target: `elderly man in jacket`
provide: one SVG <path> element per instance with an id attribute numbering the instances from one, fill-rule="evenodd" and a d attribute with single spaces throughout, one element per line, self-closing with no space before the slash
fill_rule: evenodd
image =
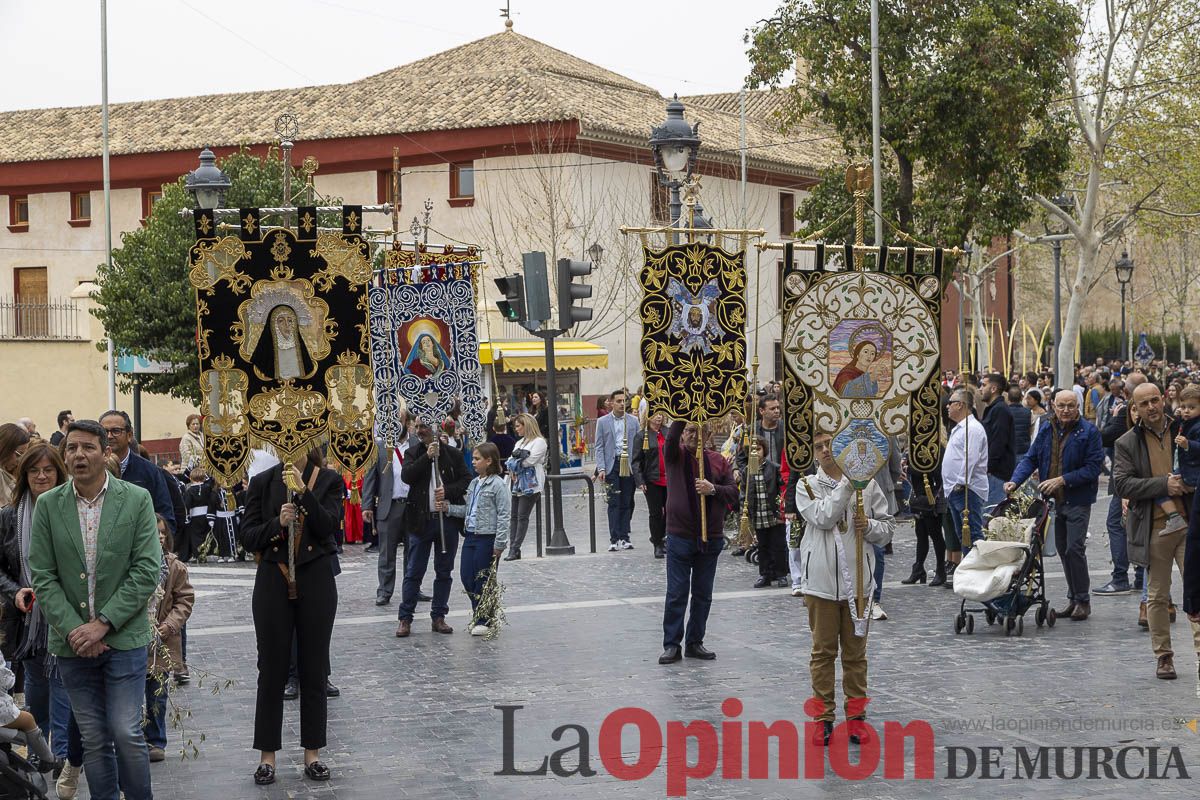
<path id="1" fill-rule="evenodd" d="M 1169 613 L 1172 563 L 1176 564 L 1183 574 L 1185 569 L 1186 531 L 1164 534 L 1166 516 L 1157 500 L 1163 497 L 1185 497 L 1188 488 L 1180 476 L 1173 471 L 1175 447 L 1171 421 L 1165 412 L 1161 392 L 1155 384 L 1147 383 L 1135 388 L 1131 400 L 1137 415 L 1137 422 L 1115 442 L 1113 482 L 1117 494 L 1130 502 L 1126 523 L 1129 561 L 1149 567 L 1147 617 L 1156 663 L 1156 676 L 1161 679 L 1175 679 Z M 1193 646 L 1200 652 L 1200 625 L 1192 621 Z"/>
<path id="2" fill-rule="evenodd" d="M 1090 614 L 1090 581 L 1086 553 L 1086 541 L 1091 509 L 1096 499 L 1104 455 L 1100 434 L 1094 425 L 1081 417 L 1077 395 L 1071 390 L 1062 390 L 1055 395 L 1053 403 L 1054 417 L 1050 425 L 1043 426 L 1028 452 L 1019 462 L 1005 490 L 1009 495 L 1036 471 L 1039 477 L 1038 488 L 1042 495 L 1053 498 L 1056 502 L 1054 526 L 1056 547 L 1063 565 L 1067 586 L 1067 607 L 1059 614 L 1077 621 L 1086 620 Z"/>
<path id="3" fill-rule="evenodd" d="M 866 545 L 883 546 L 891 540 L 894 524 L 886 495 L 873 480 L 864 492 L 864 513 L 857 510 L 856 493 L 833 457 L 831 435 L 819 432 L 814 441 L 814 450 L 819 467 L 815 475 L 799 477 L 795 492 L 795 505 L 807 528 L 800 545 L 801 586 L 808 611 L 812 640 L 810 667 L 813 694 L 821 705 L 814 745 L 826 745 L 832 732 L 835 713 L 835 668 L 840 646 L 847 720 L 866 719 L 867 681 L 866 629 L 871 614 L 865 608 L 859 620 L 859 610 L 852 607 L 856 593 L 855 576 L 856 531 L 862 531 Z M 871 598 L 874 588 L 874 550 L 869 546 L 863 548 L 864 598 Z M 870 730 L 864 725 L 853 728 L 850 741 L 860 744 Z M 838 565 L 851 565 L 848 571 L 841 570 Z"/>

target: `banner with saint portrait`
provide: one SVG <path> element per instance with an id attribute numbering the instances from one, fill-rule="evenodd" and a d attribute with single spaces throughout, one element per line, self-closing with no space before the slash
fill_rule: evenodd
<path id="1" fill-rule="evenodd" d="M 347 206 L 342 209 L 342 232 L 317 229 L 315 207 L 299 207 L 297 230 L 273 228 L 263 231 L 259 209 L 240 209 L 240 234 L 219 236 L 210 210 L 195 212 L 197 240 L 191 251 L 189 279 L 196 290 L 202 424 L 209 473 L 226 488 L 244 477 L 252 448 L 263 447 L 288 462 L 327 442 L 329 460 L 349 472 L 360 472 L 373 459 L 373 381 L 368 354 L 367 285 L 371 276 L 366 244 L 361 237 L 361 207 Z"/>
<path id="2" fill-rule="evenodd" d="M 371 314 L 371 353 L 375 379 L 379 434 L 388 444 L 404 440 L 399 411 L 406 408 L 411 416 L 437 427 L 458 407 L 463 428 L 472 441 L 484 440 L 487 410 L 479 352 L 473 271 L 479 265 L 467 254 L 439 254 L 437 259 L 421 253 L 421 261 L 442 263 L 417 263 L 411 252 L 389 251 L 369 291 Z"/>
<path id="3" fill-rule="evenodd" d="M 746 278 L 743 252 L 731 253 L 708 243 L 688 243 L 655 250 L 644 248 L 644 266 L 639 275 L 644 294 L 639 310 L 643 329 L 640 347 L 649 413 L 663 412 L 671 418 L 703 423 L 721 417 L 742 406 L 746 396 Z"/>
<path id="4" fill-rule="evenodd" d="M 919 474 L 935 471 L 940 453 L 940 402 L 938 382 L 942 250 L 935 250 L 925 264 L 918 263 L 915 248 L 907 248 L 893 271 L 887 269 L 889 252 L 883 247 L 866 254 L 849 247 L 838 248 L 832 258 L 841 264 L 828 263 L 825 244 L 815 246 L 816 270 L 801 270 L 788 253 L 784 278 L 784 325 L 782 346 L 785 365 L 784 387 L 789 465 L 804 469 L 812 461 L 811 441 L 818 431 L 833 435 L 833 453 L 847 475 L 858 484 L 866 483 L 886 462 L 890 449 L 889 438 L 907 434 L 910 440 L 910 464 Z"/>

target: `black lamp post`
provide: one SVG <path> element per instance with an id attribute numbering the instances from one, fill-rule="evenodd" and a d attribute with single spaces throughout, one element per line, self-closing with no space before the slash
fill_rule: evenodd
<path id="1" fill-rule="evenodd" d="M 670 225 L 675 228 L 681 215 L 680 187 L 692 178 L 700 143 L 698 132 L 699 123 L 690 126 L 684 118 L 684 106 L 676 96 L 666 105 L 667 117 L 663 125 L 653 126 L 649 142 L 653 155 L 659 184 L 670 188 Z M 675 233 L 671 240 L 675 242 Z"/>
<path id="2" fill-rule="evenodd" d="M 1122 366 L 1127 358 L 1127 348 L 1128 350 L 1126 323 L 1126 292 L 1127 286 L 1131 282 L 1135 267 L 1133 260 L 1129 258 L 1127 251 L 1123 251 L 1121 257 L 1115 262 L 1115 270 L 1121 291 L 1121 338 L 1119 350 Z"/>
<path id="3" fill-rule="evenodd" d="M 215 164 L 216 158 L 211 149 L 205 148 L 199 156 L 200 166 L 195 170 L 189 172 L 186 178 L 186 188 L 193 196 L 196 209 L 214 209 L 222 207 L 226 193 L 232 184 L 231 179 Z"/>
<path id="4" fill-rule="evenodd" d="M 1069 387 L 1071 383 L 1062 383 L 1065 377 L 1059 374 L 1059 355 L 1061 344 L 1061 258 L 1062 240 L 1066 235 L 1066 229 L 1052 231 L 1047 223 L 1046 227 L 1048 238 L 1052 238 L 1054 274 L 1052 334 L 1054 369 L 1056 385 Z M 1073 198 L 1065 194 L 1061 194 L 1051 199 L 1054 205 L 1065 212 L 1070 213 L 1074 206 Z M 1066 380 L 1071 380 L 1074 376 L 1066 376 Z"/>

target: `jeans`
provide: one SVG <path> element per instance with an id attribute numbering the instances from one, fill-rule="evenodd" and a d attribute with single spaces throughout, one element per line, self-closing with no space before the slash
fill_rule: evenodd
<path id="1" fill-rule="evenodd" d="M 141 647 L 130 650 L 109 650 L 94 658 L 70 657 L 60 658 L 58 663 L 84 743 L 84 768 L 91 797 L 95 800 L 116 800 L 123 789 L 126 800 L 153 800 L 147 747 L 142 732 L 142 715 L 147 667 L 147 649 Z M 108 748 L 110 740 L 115 747 L 115 753 Z M 118 783 L 118 763 L 120 771 L 120 787 Z"/>
<path id="2" fill-rule="evenodd" d="M 464 536 L 460 558 L 460 579 L 472 605 L 472 611 L 476 610 L 488 577 L 488 570 L 493 564 L 495 535 L 478 535 L 468 532 Z M 473 624 L 490 625 L 491 619 L 482 618 L 473 620 Z"/>
<path id="3" fill-rule="evenodd" d="M 710 539 L 701 552 L 701 541 L 668 534 L 665 540 L 667 583 L 663 622 L 664 636 L 664 647 L 677 646 L 684 641 L 688 644 L 701 644 L 704 639 L 709 612 L 711 607 L 713 587 L 719 554 L 725 545 L 725 538 Z M 691 614 L 684 630 L 684 619 L 691 594 Z"/>
<path id="4" fill-rule="evenodd" d="M 526 495 L 513 495 L 511 499 L 510 522 L 510 553 L 519 556 L 521 552 L 521 547 L 527 535 L 531 515 L 539 506 L 540 492 Z"/>
<path id="5" fill-rule="evenodd" d="M 605 475 L 608 486 L 608 498 L 607 509 L 610 543 L 630 540 L 630 528 L 634 505 L 635 486 L 633 477 L 619 477 L 618 472 L 619 465 L 614 465 L 614 469 Z"/>
<path id="6" fill-rule="evenodd" d="M 984 501 L 979 495 L 972 491 L 959 487 L 950 493 L 946 500 L 951 519 L 951 531 L 959 548 L 965 557 L 970 548 L 970 544 L 983 539 L 983 511 Z M 968 515 L 969 534 L 971 542 L 964 547 L 961 541 L 961 534 L 965 504 Z M 946 548 L 952 549 L 949 539 Z"/>
<path id="7" fill-rule="evenodd" d="M 152 674 L 147 674 L 145 681 L 145 699 L 146 707 L 143 731 L 147 744 L 164 750 L 167 743 L 166 710 L 168 699 L 167 693 L 168 689 L 166 682 Z"/>
<path id="8" fill-rule="evenodd" d="M 993 509 L 1000 503 L 1007 499 L 1007 494 L 1004 490 L 1005 481 L 998 477 L 988 474 L 988 496 L 984 511 L 985 514 L 990 514 Z"/>
<path id="9" fill-rule="evenodd" d="M 52 749 L 56 759 L 66 759 L 68 755 L 68 727 L 71 714 L 71 704 L 56 668 L 52 670 L 50 675 L 46 674 L 45 655 L 23 660 L 26 702 L 40 729 L 49 736 Z"/>
<path id="10" fill-rule="evenodd" d="M 871 545 L 874 551 L 875 561 L 873 573 L 873 577 L 875 586 L 873 594 L 874 603 L 879 603 L 881 599 L 885 565 L 885 551 L 883 547 L 876 545 Z"/>
<path id="11" fill-rule="evenodd" d="M 1127 548 L 1126 530 L 1122 519 L 1121 498 L 1115 494 L 1111 496 L 1106 522 L 1106 527 L 1113 566 L 1112 575 L 1112 582 L 1119 587 L 1129 587 L 1129 579 L 1128 575 L 1129 563 Z M 1135 577 L 1143 583 L 1143 592 L 1145 586 L 1143 566 L 1134 565 Z"/>
<path id="12" fill-rule="evenodd" d="M 1089 590 L 1090 584 L 1086 554 L 1086 538 L 1091 506 L 1063 505 L 1057 507 L 1054 520 L 1055 543 L 1063 566 L 1067 585 L 1067 602 L 1086 604 L 1090 602 Z"/>
<path id="13" fill-rule="evenodd" d="M 441 539 L 438 515 L 430 514 L 427 519 L 423 536 L 410 534 L 408 538 L 409 560 L 406 566 L 402 592 L 403 598 L 399 608 L 398 619 L 412 621 L 421 584 L 427 570 L 431 551 L 433 555 L 435 572 L 431 608 L 431 618 L 446 617 L 452 584 L 452 574 L 459 541 L 460 522 L 448 516 L 444 517 L 444 526 L 446 553 L 441 553 Z"/>

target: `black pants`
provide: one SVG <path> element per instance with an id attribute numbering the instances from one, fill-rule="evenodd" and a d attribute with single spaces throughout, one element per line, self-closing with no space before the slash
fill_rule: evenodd
<path id="1" fill-rule="evenodd" d="M 936 559 L 935 570 L 940 571 L 944 569 L 946 549 L 942 526 L 942 516 L 935 511 L 927 511 L 917 514 L 915 521 L 915 527 L 917 539 L 916 566 L 923 569 L 928 553 L 930 541 L 932 540 Z"/>
<path id="2" fill-rule="evenodd" d="M 330 672 L 329 655 L 330 641 L 338 600 L 332 557 L 326 556 L 297 567 L 298 598 L 293 601 L 287 598 L 287 583 L 276 563 L 264 561 L 258 565 L 252 603 L 258 652 L 259 671 L 253 749 L 272 752 L 282 749 L 283 691 L 287 678 L 293 635 L 296 641 L 300 683 L 300 743 L 305 750 L 326 747 L 327 699 L 325 689 L 326 678 Z"/>
<path id="3" fill-rule="evenodd" d="M 785 525 L 780 524 L 766 528 L 755 530 L 758 543 L 758 563 L 760 576 L 772 580 L 790 575 Z"/>
<path id="4" fill-rule="evenodd" d="M 652 483 L 647 483 L 645 495 L 649 512 L 649 520 L 650 540 L 653 546 L 658 547 L 664 546 L 666 531 L 665 513 L 666 491 L 666 486 L 662 486 Z"/>

